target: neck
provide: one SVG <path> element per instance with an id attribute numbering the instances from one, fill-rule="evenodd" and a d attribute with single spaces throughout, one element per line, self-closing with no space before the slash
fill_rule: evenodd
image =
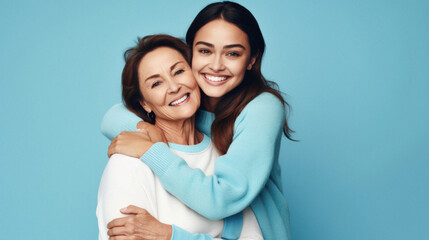
<path id="1" fill-rule="evenodd" d="M 202 134 L 196 130 L 195 125 L 195 115 L 191 118 L 186 120 L 175 121 L 171 121 L 162 119 L 157 119 L 155 125 L 159 127 L 163 131 L 167 141 L 172 143 L 184 145 L 194 145 L 200 143 L 202 139 Z"/>

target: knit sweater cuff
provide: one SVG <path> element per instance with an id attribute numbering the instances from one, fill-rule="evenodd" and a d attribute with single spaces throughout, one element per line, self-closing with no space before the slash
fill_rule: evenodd
<path id="1" fill-rule="evenodd" d="M 172 227 L 172 235 L 171 240 L 209 240 L 213 239 L 210 235 L 204 234 L 193 234 L 173 224 Z"/>
<path id="2" fill-rule="evenodd" d="M 188 239 L 192 239 L 192 234 L 188 232 L 173 224 L 172 227 L 172 235 L 171 240 L 177 240 Z"/>
<path id="3" fill-rule="evenodd" d="M 179 157 L 170 150 L 170 149 L 165 143 L 161 142 L 157 142 L 140 158 L 145 164 L 149 166 L 154 173 L 159 177 L 163 176 L 164 174 L 175 160 Z"/>

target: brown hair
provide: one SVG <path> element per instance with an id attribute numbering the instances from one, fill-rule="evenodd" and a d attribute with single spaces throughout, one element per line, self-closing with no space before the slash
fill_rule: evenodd
<path id="1" fill-rule="evenodd" d="M 156 35 L 149 35 L 141 39 L 139 38 L 136 46 L 126 50 L 124 54 L 125 64 L 122 74 L 122 96 L 124 103 L 127 108 L 145 121 L 154 124 L 155 122 L 155 115 L 144 110 L 140 103 L 144 98 L 141 93 L 139 82 L 138 69 L 140 63 L 143 57 L 148 53 L 160 47 L 169 47 L 179 52 L 185 59 L 190 64 L 190 55 L 188 46 L 180 39 L 167 35 L 161 34 Z"/>
<path id="2" fill-rule="evenodd" d="M 264 92 L 268 92 L 274 95 L 281 101 L 285 108 L 290 107 L 284 99 L 279 91 L 276 83 L 266 80 L 261 73 L 261 63 L 265 47 L 265 43 L 262 33 L 256 20 L 249 10 L 237 3 L 225 1 L 210 4 L 200 11 L 190 26 L 187 32 L 186 39 L 188 46 L 192 49 L 195 36 L 198 30 L 206 24 L 217 19 L 222 19 L 235 25 L 247 34 L 250 46 L 251 56 L 257 58 L 251 70 L 247 70 L 242 82 L 234 89 L 223 96 L 214 109 L 215 119 L 211 127 L 211 133 L 214 144 L 221 154 L 225 154 L 232 142 L 235 120 L 247 104 L 260 94 Z M 287 120 L 285 120 L 283 131 L 287 138 L 293 140 L 291 137 L 292 130 L 288 127 Z M 202 93 L 202 103 L 206 104 L 208 96 Z"/>

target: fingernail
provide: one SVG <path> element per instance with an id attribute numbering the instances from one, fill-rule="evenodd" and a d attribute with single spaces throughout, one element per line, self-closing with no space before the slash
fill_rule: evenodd
<path id="1" fill-rule="evenodd" d="M 121 212 L 122 210 L 122 212 L 127 210 L 126 206 L 125 208 L 120 209 Z"/>

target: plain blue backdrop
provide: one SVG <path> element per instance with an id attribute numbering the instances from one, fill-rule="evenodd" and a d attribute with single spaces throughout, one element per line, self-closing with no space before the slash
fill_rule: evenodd
<path id="1" fill-rule="evenodd" d="M 423 0 L 301 1 L 256 1 L 239 1 L 254 13 L 266 39 L 267 49 L 263 64 L 263 72 L 268 79 L 277 81 L 292 107 L 290 123 L 299 142 L 283 141 L 281 156 L 284 190 L 289 203 L 293 238 L 298 240 L 391 239 L 429 239 L 429 82 L 429 3 Z M 211 1 L 82 1 L 24 1 L 0 0 L 0 7 L 0 180 L 0 239 L 97 239 L 98 230 L 95 213 L 98 184 L 107 159 L 108 140 L 101 135 L 99 129 L 102 116 L 109 107 L 120 101 L 120 75 L 124 64 L 122 54 L 140 36 L 156 33 L 166 33 L 182 37 L 198 11 Z"/>

